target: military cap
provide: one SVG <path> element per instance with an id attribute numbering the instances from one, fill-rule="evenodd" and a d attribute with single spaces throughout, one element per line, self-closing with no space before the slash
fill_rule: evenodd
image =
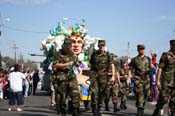
<path id="1" fill-rule="evenodd" d="M 113 54 L 113 57 L 119 57 L 115 54 Z"/>
<path id="2" fill-rule="evenodd" d="M 121 64 L 127 63 L 128 58 L 127 60 L 127 58 L 122 58 L 121 60 Z"/>
<path id="3" fill-rule="evenodd" d="M 106 43 L 105 40 L 99 40 L 98 42 L 98 46 L 104 45 L 105 47 Z"/>
<path id="4" fill-rule="evenodd" d="M 145 46 L 143 44 L 139 44 L 138 46 L 137 44 L 137 49 L 140 50 L 141 49 L 145 49 Z"/>
<path id="5" fill-rule="evenodd" d="M 63 45 L 66 46 L 71 46 L 72 42 L 70 38 L 66 38 L 64 41 Z"/>
<path id="6" fill-rule="evenodd" d="M 170 40 L 170 45 L 175 45 L 175 40 Z"/>

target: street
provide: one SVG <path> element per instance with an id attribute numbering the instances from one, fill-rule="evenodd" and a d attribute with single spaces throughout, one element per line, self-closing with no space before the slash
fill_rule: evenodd
<path id="1" fill-rule="evenodd" d="M 46 94 L 46 92 L 41 91 L 37 91 L 37 94 L 34 96 L 30 96 L 27 98 L 25 98 L 25 104 L 22 112 L 17 112 L 16 110 L 10 111 L 8 111 L 8 100 L 4 100 L 0 101 L 0 116 L 62 116 L 55 113 L 57 112 L 49 109 L 50 105 L 50 96 Z M 113 105 L 110 101 L 110 111 L 108 112 L 104 111 L 102 108 L 103 116 L 112 116 L 116 115 L 121 116 L 136 116 L 136 112 L 135 101 L 133 100 L 129 100 L 127 103 L 128 109 L 126 110 L 122 110 L 118 112 L 114 113 L 113 110 Z M 147 103 L 147 106 L 145 110 L 145 116 L 151 116 L 152 113 L 155 107 L 155 105 L 151 105 L 148 101 Z M 90 116 L 92 115 L 91 111 L 87 111 L 87 113 L 84 109 L 83 103 L 81 101 L 81 116 Z M 167 106 L 165 106 L 164 116 L 167 116 Z M 67 116 L 71 116 L 70 114 Z"/>

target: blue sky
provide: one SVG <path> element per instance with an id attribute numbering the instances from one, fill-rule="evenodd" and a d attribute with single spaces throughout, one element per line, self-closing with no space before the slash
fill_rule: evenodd
<path id="1" fill-rule="evenodd" d="M 87 24 L 88 34 L 92 37 L 100 37 L 105 38 L 107 42 L 108 50 L 117 54 L 118 56 L 127 55 L 127 43 L 130 42 L 131 48 L 131 58 L 138 54 L 137 53 L 136 48 L 137 44 L 145 44 L 146 48 L 146 54 L 150 57 L 150 50 L 152 50 L 158 54 L 158 57 L 160 57 L 161 53 L 169 50 L 169 40 L 174 38 L 175 34 L 174 29 L 175 31 L 175 6 L 174 8 L 175 0 L 0 0 L 0 11 L 3 21 L 3 25 L 25 30 L 30 30 L 34 32 L 47 32 L 51 29 L 56 27 L 57 22 L 61 21 L 63 17 L 66 17 L 80 19 L 85 19 Z M 27 54 L 32 53 L 42 54 L 39 48 L 42 40 L 47 37 L 48 33 L 34 33 L 12 30 L 14 29 L 5 28 L 1 26 L 0 29 L 2 32 L 0 39 L 0 49 L 3 56 L 9 56 L 14 57 L 14 51 L 11 47 L 13 46 L 14 40 L 19 48 L 17 50 L 17 56 L 21 52 L 24 56 L 25 59 L 33 59 L 36 61 L 41 61 L 40 57 L 32 57 Z M 9 17 L 10 21 L 5 20 Z"/>

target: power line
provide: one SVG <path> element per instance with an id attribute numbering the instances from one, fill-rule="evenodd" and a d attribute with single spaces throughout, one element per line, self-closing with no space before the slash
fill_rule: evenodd
<path id="1" fill-rule="evenodd" d="M 7 26 L 2 24 L 1 26 L 8 29 L 14 30 L 14 31 L 27 32 L 40 34 L 45 33 L 50 33 L 48 32 L 43 32 L 30 30 L 23 29 L 17 28 L 11 26 Z"/>
<path id="2" fill-rule="evenodd" d="M 48 35 L 49 31 L 45 32 L 40 31 L 36 31 L 24 29 L 18 28 L 11 26 L 4 25 L 3 21 L 3 17 L 0 11 L 0 28 L 5 28 L 16 31 L 25 32 L 33 33 L 40 34 L 47 33 Z M 0 36 L 2 33 L 0 29 L 0 31 Z"/>

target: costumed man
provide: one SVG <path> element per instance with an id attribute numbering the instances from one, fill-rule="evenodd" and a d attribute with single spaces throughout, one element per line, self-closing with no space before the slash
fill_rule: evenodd
<path id="1" fill-rule="evenodd" d="M 53 61 L 53 69 L 55 74 L 57 78 L 57 87 L 55 88 L 56 94 L 57 95 L 59 96 L 59 101 L 56 101 L 57 106 L 56 104 L 57 109 L 61 108 L 60 109 L 60 113 L 61 111 L 62 116 L 66 116 L 66 100 L 68 96 L 71 98 L 71 104 L 73 109 L 72 110 L 72 116 L 77 116 L 79 115 L 80 97 L 78 85 L 78 82 L 75 74 L 73 70 L 73 65 L 76 61 L 76 58 L 75 58 L 73 53 L 71 49 L 72 47 L 72 41 L 71 37 L 74 36 L 79 37 L 79 35 L 74 33 L 72 33 L 71 36 L 65 39 L 63 44 L 62 47 L 61 51 L 56 53 L 54 56 Z"/>
<path id="2" fill-rule="evenodd" d="M 112 102 L 114 105 L 114 112 L 120 111 L 120 109 L 118 107 L 118 97 L 119 87 L 120 79 L 118 71 L 118 67 L 116 65 L 115 68 L 115 79 L 114 83 L 111 83 L 112 71 L 112 67 L 109 67 L 108 74 L 108 79 L 106 93 L 104 101 L 105 103 L 105 109 L 106 111 L 110 111 L 108 104 L 110 99 L 110 96 L 112 96 Z M 112 58 L 115 64 L 115 58 L 118 56 L 114 55 L 116 54 L 110 53 L 110 58 L 108 59 Z"/>
<path id="3" fill-rule="evenodd" d="M 93 116 L 102 116 L 101 112 L 102 104 L 104 100 L 104 97 L 106 93 L 106 89 L 108 80 L 108 70 L 110 66 L 112 69 L 112 76 L 110 81 L 113 82 L 115 81 L 115 68 L 112 59 L 108 59 L 109 57 L 109 53 L 105 51 L 105 48 L 106 44 L 105 40 L 99 40 L 98 43 L 99 50 L 95 51 L 92 55 L 90 60 L 91 76 L 90 74 L 91 86 L 91 104 L 92 108 Z"/>
<path id="4" fill-rule="evenodd" d="M 143 116 L 144 114 L 144 110 L 147 100 L 150 95 L 150 80 L 149 73 L 152 66 L 151 61 L 149 57 L 145 56 L 145 46 L 143 45 L 138 45 L 137 48 L 138 52 L 138 56 L 134 57 L 131 61 L 130 65 L 132 70 L 133 70 L 134 78 L 134 90 L 136 98 L 137 115 L 138 116 Z"/>
<path id="5" fill-rule="evenodd" d="M 120 79 L 121 84 L 120 85 L 120 89 L 119 93 L 120 91 L 121 101 L 120 107 L 122 110 L 126 110 L 127 108 L 126 104 L 127 96 L 129 93 L 129 87 L 131 79 L 131 71 L 127 63 L 127 61 L 122 60 L 121 64 L 121 68 L 119 69 Z"/>
<path id="6" fill-rule="evenodd" d="M 175 116 L 175 40 L 170 40 L 170 50 L 168 52 L 164 52 L 161 57 L 159 63 L 158 67 L 157 80 L 157 86 L 160 92 L 159 95 L 158 100 L 156 106 L 156 110 L 155 108 L 153 115 L 151 116 L 160 116 L 160 110 L 164 108 L 163 107 L 168 101 L 170 98 L 169 104 L 171 115 L 171 116 Z"/>

